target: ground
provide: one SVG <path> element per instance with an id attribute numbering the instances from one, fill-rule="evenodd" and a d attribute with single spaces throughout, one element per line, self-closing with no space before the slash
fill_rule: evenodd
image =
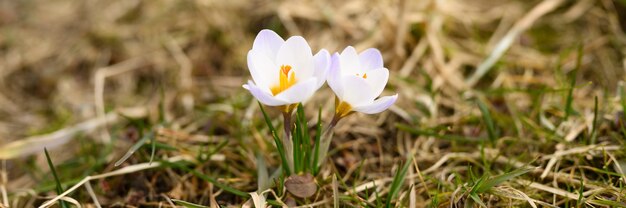
<path id="1" fill-rule="evenodd" d="M 126 0 L 53 0 L 0 1 L 0 174 L 0 207 L 37 207 L 65 191 L 67 204 L 50 201 L 54 207 L 77 203 L 87 207 L 192 206 L 253 206 L 253 193 L 271 189 L 263 195 L 272 206 L 295 203 L 299 206 L 374 207 L 384 206 L 403 207 L 626 207 L 626 152 L 623 145 L 626 138 L 626 63 L 624 57 L 626 42 L 626 5 L 625 1 L 595 0 L 491 1 L 435 0 L 347 1 L 304 0 L 300 1 Z M 245 61 L 255 36 L 262 29 L 272 29 L 285 38 L 296 34 L 305 37 L 315 52 L 323 48 L 335 53 L 350 45 L 361 51 L 371 47 L 380 49 L 391 77 L 383 95 L 400 94 L 397 103 L 385 112 L 373 115 L 355 113 L 340 121 L 334 132 L 330 155 L 315 178 L 318 190 L 314 196 L 303 200 L 283 191 L 279 155 L 257 102 L 241 85 L 251 78 Z M 315 130 L 318 112 L 321 108 L 323 125 L 331 121 L 334 105 L 333 92 L 324 86 L 304 107 L 311 132 Z M 282 122 L 279 109 L 265 108 L 277 128 Z"/>

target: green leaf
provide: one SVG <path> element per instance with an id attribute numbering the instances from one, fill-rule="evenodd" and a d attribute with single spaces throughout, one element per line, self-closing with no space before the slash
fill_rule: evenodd
<path id="1" fill-rule="evenodd" d="M 596 143 L 597 135 L 598 109 L 598 98 L 596 95 L 594 98 L 594 114 L 592 126 L 591 138 L 590 142 L 591 144 L 595 144 Z"/>
<path id="2" fill-rule="evenodd" d="M 300 158 L 302 163 L 301 167 L 304 172 L 310 171 L 311 155 L 312 155 L 311 142 L 310 136 L 308 128 L 308 123 L 305 116 L 303 105 L 300 103 L 297 107 L 297 123 L 299 123 L 301 133 L 301 137 L 299 138 L 301 155 Z"/>
<path id="3" fill-rule="evenodd" d="M 156 151 L 156 143 L 157 143 L 155 138 L 157 137 L 153 136 L 150 136 L 151 146 L 151 153 L 149 161 L 149 164 L 151 164 L 154 159 L 154 158 Z"/>
<path id="4" fill-rule="evenodd" d="M 265 111 L 261 103 L 259 101 L 258 103 L 259 105 L 262 113 L 264 117 L 265 121 L 269 128 L 277 147 L 277 149 L 281 158 L 283 169 L 284 170 L 285 170 L 286 175 L 291 175 L 291 171 L 287 163 L 282 141 L 280 139 L 274 127 L 271 122 L 271 120 Z"/>
<path id="5" fill-rule="evenodd" d="M 305 133 L 306 125 L 303 125 L 303 120 L 304 114 L 302 105 L 298 104 L 296 112 L 295 130 L 292 134 L 293 145 L 294 171 L 295 174 L 298 174 L 304 171 L 305 167 L 304 161 L 305 159 L 304 142 L 305 136 L 304 138 Z"/>
<path id="6" fill-rule="evenodd" d="M 594 199 L 587 201 L 592 204 L 605 205 L 609 207 L 617 207 L 626 208 L 626 203 L 614 201 L 613 200 L 601 199 Z"/>
<path id="7" fill-rule="evenodd" d="M 564 120 L 567 120 L 570 115 L 573 114 L 572 104 L 573 102 L 573 91 L 575 87 L 577 74 L 580 68 L 582 60 L 583 52 L 583 44 L 579 45 L 576 63 L 575 69 L 574 69 L 570 78 L 571 81 L 569 90 L 566 98 L 565 113 Z"/>
<path id="8" fill-rule="evenodd" d="M 622 109 L 623 118 L 622 121 L 625 122 L 624 120 L 626 120 L 626 83 L 624 83 L 620 86 L 619 91 Z M 622 123 L 622 127 L 624 124 L 625 123 Z"/>
<path id="9" fill-rule="evenodd" d="M 483 119 L 485 122 L 487 129 L 489 138 L 492 144 L 494 146 L 498 136 L 497 135 L 495 128 L 494 122 L 488 109 L 486 105 L 479 99 L 477 99 L 477 102 L 479 107 L 482 114 Z"/>
<path id="10" fill-rule="evenodd" d="M 58 195 L 62 194 L 64 192 L 57 174 L 52 161 L 47 150 L 47 148 L 44 148 L 44 152 L 47 160 L 47 162 L 55 180 L 56 186 L 56 190 Z M 61 207 L 65 208 L 69 207 L 68 206 L 65 201 L 61 200 L 59 202 Z"/>
<path id="11" fill-rule="evenodd" d="M 584 202 L 584 198 L 583 194 L 584 192 L 584 188 L 583 179 L 582 181 L 581 179 L 579 188 L 578 192 L 577 207 L 582 207 L 582 205 Z"/>
<path id="12" fill-rule="evenodd" d="M 487 191 L 493 187 L 513 178 L 524 174 L 532 170 L 533 169 L 527 168 L 523 168 L 525 169 L 520 169 L 516 170 L 496 176 L 488 179 L 483 182 L 478 184 L 475 190 L 477 194 L 478 193 L 483 193 Z"/>
<path id="13" fill-rule="evenodd" d="M 141 147 L 149 140 L 154 137 L 154 133 L 153 132 L 149 132 L 151 133 L 145 135 L 126 152 L 124 156 L 117 161 L 116 161 L 114 165 L 117 166 L 121 165 L 124 161 L 125 161 L 131 156 Z M 155 143 L 152 144 L 155 145 Z"/>
<path id="14" fill-rule="evenodd" d="M 479 204 L 479 206 L 483 207 L 487 207 L 484 203 L 476 193 L 472 193 L 468 195 L 470 196 L 469 197 L 475 201 L 475 202 Z"/>
<path id="15" fill-rule="evenodd" d="M 187 208 L 210 208 L 207 206 L 205 206 L 192 203 L 176 199 L 171 199 L 175 204 L 183 206 Z"/>
<path id="16" fill-rule="evenodd" d="M 318 162 L 320 144 L 321 140 L 322 128 L 321 120 L 322 118 L 321 116 L 322 108 L 319 108 L 318 113 L 318 119 L 316 128 L 316 132 L 314 146 L 314 150 L 313 161 L 311 164 L 311 169 L 313 173 L 313 175 L 317 175 L 318 171 L 319 171 Z"/>
<path id="17" fill-rule="evenodd" d="M 391 186 L 386 203 L 385 207 L 390 208 L 391 206 L 391 201 L 396 197 L 400 190 L 400 189 L 404 183 L 405 178 L 413 158 L 410 156 L 409 158 L 402 167 L 402 168 L 397 171 L 392 182 Z"/>

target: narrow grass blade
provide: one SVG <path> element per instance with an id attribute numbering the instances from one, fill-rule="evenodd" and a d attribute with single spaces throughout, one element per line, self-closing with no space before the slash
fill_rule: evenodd
<path id="1" fill-rule="evenodd" d="M 589 200 L 588 202 L 591 204 L 605 205 L 608 207 L 617 207 L 626 208 L 626 204 L 622 202 L 618 202 L 610 199 L 599 199 L 595 200 Z"/>
<path id="2" fill-rule="evenodd" d="M 580 68 L 582 62 L 583 50 L 583 44 L 579 45 L 576 63 L 575 69 L 574 69 L 570 78 L 571 80 L 570 87 L 566 98 L 565 109 L 564 108 L 565 113 L 564 120 L 568 120 L 569 116 L 573 113 L 572 105 L 573 101 L 573 93 L 576 83 L 577 74 Z"/>
<path id="3" fill-rule="evenodd" d="M 175 199 L 171 199 L 175 204 L 180 205 L 187 208 L 210 208 L 207 206 L 205 206 L 192 203 L 181 200 Z"/>
<path id="4" fill-rule="evenodd" d="M 490 173 L 491 171 L 491 166 L 490 162 L 486 156 L 485 155 L 485 145 L 486 144 L 482 143 L 479 145 L 480 151 L 480 158 L 483 164 L 483 169 L 485 172 L 486 173 Z"/>
<path id="5" fill-rule="evenodd" d="M 477 186 L 475 190 L 476 193 L 483 193 L 487 191 L 493 187 L 513 178 L 524 174 L 532 170 L 533 169 L 527 168 L 523 168 L 525 169 L 520 169 L 516 170 L 496 176 L 480 182 Z"/>
<path id="6" fill-rule="evenodd" d="M 160 124 L 164 124 L 165 122 L 165 101 L 164 102 L 165 97 L 164 88 L 163 90 L 163 85 L 160 85 L 159 90 L 160 98 L 159 96 L 158 111 L 158 120 Z"/>
<path id="7" fill-rule="evenodd" d="M 598 109 L 598 98 L 596 95 L 594 98 L 594 114 L 592 126 L 591 137 L 590 142 L 591 144 L 595 144 L 596 143 L 597 135 Z"/>
<path id="8" fill-rule="evenodd" d="M 376 207 L 383 207 L 383 205 L 380 195 L 379 197 L 379 192 L 376 190 L 374 190 L 376 205 Z"/>
<path id="9" fill-rule="evenodd" d="M 402 167 L 402 168 L 397 171 L 391 184 L 390 190 L 386 201 L 386 206 L 384 206 L 388 208 L 392 207 L 391 202 L 396 197 L 400 190 L 400 189 L 404 183 L 404 180 L 408 171 L 408 169 L 412 163 L 412 156 L 409 157 L 409 158 Z"/>
<path id="10" fill-rule="evenodd" d="M 484 203 L 476 193 L 471 193 L 470 195 L 469 193 L 469 197 L 475 202 L 478 203 L 480 207 L 485 207 L 485 208 L 487 207 Z"/>
<path id="11" fill-rule="evenodd" d="M 149 140 L 153 137 L 154 137 L 152 132 L 148 134 L 147 134 L 131 147 L 124 156 L 117 161 L 116 162 L 114 165 L 117 166 L 121 165 L 124 162 L 131 156 L 141 147 Z"/>
<path id="12" fill-rule="evenodd" d="M 584 195 L 583 197 L 584 189 L 584 185 L 582 180 L 581 179 L 579 188 L 578 192 L 577 207 L 582 207 L 582 204 L 584 204 Z"/>
<path id="13" fill-rule="evenodd" d="M 621 104 L 622 108 L 623 120 L 626 120 L 626 82 L 621 82 L 620 89 L 619 87 Z"/>
<path id="14" fill-rule="evenodd" d="M 156 149 L 156 141 L 155 136 L 150 136 L 151 146 L 151 153 L 149 161 L 149 163 L 152 163 L 153 160 L 155 155 Z"/>
<path id="15" fill-rule="evenodd" d="M 303 172 L 303 159 L 304 161 L 303 153 L 304 155 L 303 148 L 303 139 L 304 132 L 303 128 L 307 128 L 302 125 L 301 120 L 301 116 L 300 112 L 302 109 L 302 105 L 298 105 L 296 113 L 295 127 L 295 131 L 292 134 L 293 143 L 294 173 L 299 174 L 297 173 Z"/>
<path id="16" fill-rule="evenodd" d="M 485 122 L 487 128 L 488 134 L 488 136 L 492 144 L 494 146 L 498 136 L 497 135 L 495 127 L 494 122 L 490 113 L 487 106 L 479 99 L 477 99 L 477 102 L 479 107 L 482 114 L 483 119 Z"/>
<path id="17" fill-rule="evenodd" d="M 198 161 L 203 162 L 210 160 L 213 155 L 218 152 L 228 144 L 230 142 L 227 140 L 225 140 L 221 142 L 215 147 L 210 149 L 209 148 L 203 149 L 205 148 L 200 148 L 198 152 L 198 156 L 197 157 Z"/>
<path id="18" fill-rule="evenodd" d="M 316 132 L 314 146 L 314 150 L 313 163 L 311 163 L 311 169 L 313 173 L 313 175 L 317 175 L 317 174 L 319 170 L 318 161 L 319 153 L 320 149 L 322 129 L 321 116 L 322 108 L 319 108 L 318 113 L 318 119 L 316 128 Z"/>
<path id="19" fill-rule="evenodd" d="M 61 183 L 59 179 L 55 169 L 52 161 L 47 150 L 47 148 L 44 148 L 44 152 L 47 160 L 47 162 L 55 180 L 56 186 L 56 190 L 59 195 L 63 193 L 64 191 L 61 185 Z M 64 208 L 70 207 L 65 203 L 67 202 L 60 200 L 62 201 L 59 201 L 61 207 Z"/>
<path id="20" fill-rule="evenodd" d="M 622 109 L 622 116 L 623 116 L 620 123 L 619 124 L 621 131 L 624 137 L 626 138 L 626 127 L 625 129 L 626 123 L 626 82 L 620 82 L 620 86 L 618 91 L 619 91 Z"/>
<path id="21" fill-rule="evenodd" d="M 300 136 L 299 140 L 300 144 L 299 150 L 301 151 L 300 155 L 301 163 L 302 161 L 301 167 L 302 171 L 306 172 L 310 172 L 311 157 L 312 153 L 311 145 L 311 141 L 308 129 L 308 125 L 304 111 L 303 105 L 299 104 L 297 108 L 296 115 L 297 122 L 299 126 L 300 130 Z"/>
<path id="22" fill-rule="evenodd" d="M 277 149 L 281 158 L 283 169 L 284 170 L 285 170 L 286 175 L 291 175 L 291 171 L 288 164 L 287 163 L 286 157 L 284 149 L 283 144 L 278 136 L 278 135 L 272 123 L 271 124 L 271 120 L 264 109 L 261 103 L 259 101 L 258 103 L 259 105 L 262 113 L 264 117 L 266 123 L 272 134 L 272 135 L 277 147 Z"/>

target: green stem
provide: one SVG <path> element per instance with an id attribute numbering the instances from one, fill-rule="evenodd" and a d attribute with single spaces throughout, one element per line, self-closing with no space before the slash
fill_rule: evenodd
<path id="1" fill-rule="evenodd" d="M 291 111 L 289 112 L 283 112 L 284 126 L 284 135 L 282 139 L 283 141 L 283 146 L 289 168 L 290 170 L 294 170 L 294 174 L 296 171 L 294 168 L 294 156 L 293 145 L 291 127 L 291 119 L 292 115 Z"/>
<path id="2" fill-rule="evenodd" d="M 340 119 L 339 120 L 337 115 L 332 121 L 326 129 L 322 135 L 321 140 L 320 148 L 318 157 L 316 159 L 318 168 L 324 162 L 325 158 L 326 157 L 329 150 L 330 143 L 331 143 L 334 132 L 333 130 L 336 124 Z"/>

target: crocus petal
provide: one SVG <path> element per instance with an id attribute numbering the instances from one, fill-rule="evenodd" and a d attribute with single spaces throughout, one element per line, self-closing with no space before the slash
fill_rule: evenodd
<path id="1" fill-rule="evenodd" d="M 369 48 L 359 54 L 359 59 L 361 64 L 362 70 L 366 71 L 376 69 L 383 68 L 383 61 L 382 56 L 379 50 L 374 48 Z"/>
<path id="2" fill-rule="evenodd" d="M 329 70 L 329 74 L 327 78 L 327 82 L 329 86 L 338 97 L 342 97 L 343 95 L 343 90 L 341 78 L 340 57 L 339 53 L 334 53 L 331 58 L 331 61 Z"/>
<path id="3" fill-rule="evenodd" d="M 278 82 L 279 67 L 275 65 L 274 61 L 269 58 L 268 56 L 264 55 L 262 51 L 258 50 L 252 50 L 248 52 L 247 61 L 249 70 L 254 81 L 258 86 L 268 87 L 270 84 Z"/>
<path id="4" fill-rule="evenodd" d="M 385 68 L 379 68 L 377 69 L 366 71 L 367 77 L 365 80 L 370 86 L 372 88 L 372 92 L 376 97 L 380 95 L 383 91 L 388 81 L 389 75 L 389 70 Z"/>
<path id="5" fill-rule="evenodd" d="M 290 104 L 303 102 L 312 96 L 317 89 L 317 78 L 313 77 L 306 80 L 299 82 L 282 92 L 276 95 L 277 100 L 278 99 L 287 101 Z"/>
<path id="6" fill-rule="evenodd" d="M 252 50 L 259 51 L 259 54 L 266 56 L 271 60 L 276 60 L 276 57 L 280 48 L 285 42 L 281 37 L 272 30 L 265 29 L 260 31 L 253 42 L 253 46 Z"/>
<path id="7" fill-rule="evenodd" d="M 343 88 L 343 95 L 339 96 L 340 100 L 346 102 L 352 106 L 359 106 L 373 102 L 373 100 L 379 95 L 374 95 L 370 86 L 363 78 L 351 75 L 342 75 L 341 79 Z"/>
<path id="8" fill-rule="evenodd" d="M 289 104 L 289 103 L 276 97 L 272 96 L 271 92 L 268 91 L 270 90 L 264 90 L 256 86 L 252 81 L 248 81 L 248 84 L 244 84 L 243 87 L 244 88 L 250 91 L 251 94 L 258 100 L 262 103 L 269 106 L 279 106 Z"/>
<path id="9" fill-rule="evenodd" d="M 387 96 L 379 98 L 372 103 L 367 105 L 355 107 L 354 106 L 353 111 L 356 111 L 361 112 L 367 114 L 374 114 L 379 113 L 387 109 L 392 105 L 394 104 L 398 97 L 398 94 L 391 96 Z"/>
<path id="10" fill-rule="evenodd" d="M 344 75 L 349 74 L 355 76 L 359 73 L 362 73 L 361 65 L 360 62 L 359 57 L 357 53 L 355 48 L 351 46 L 348 46 L 341 52 L 340 57 L 341 74 Z"/>
<path id="11" fill-rule="evenodd" d="M 288 39 L 281 47 L 278 52 L 276 64 L 279 65 L 290 65 L 294 71 L 296 76 L 298 80 L 304 80 L 312 77 L 314 72 L 313 67 L 313 56 L 310 48 L 308 44 L 305 39 L 299 36 L 293 36 Z"/>
<path id="12" fill-rule="evenodd" d="M 330 65 L 330 56 L 328 51 L 323 49 L 322 49 L 313 57 L 315 65 L 315 69 L 314 76 L 318 79 L 317 88 L 319 88 L 323 85 L 326 80 Z"/>

